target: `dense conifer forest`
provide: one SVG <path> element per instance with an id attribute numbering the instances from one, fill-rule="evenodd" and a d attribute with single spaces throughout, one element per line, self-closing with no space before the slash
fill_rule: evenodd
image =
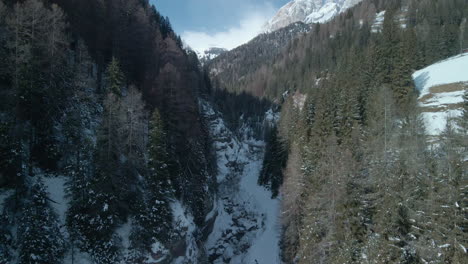
<path id="1" fill-rule="evenodd" d="M 462 52 L 467 48 L 466 20 L 468 5 L 465 1 L 390 0 L 386 1 L 364 1 L 328 23 L 313 25 L 311 32 L 292 41 L 272 65 L 249 73 L 241 81 L 225 78 L 215 66 L 211 71 L 218 88 L 259 94 L 276 102 L 283 102 L 277 134 L 272 134 L 259 183 L 271 187 L 273 194 L 282 193 L 282 254 L 284 263 L 463 263 L 467 261 L 467 179 L 466 99 L 462 117 L 452 120 L 437 139 L 429 139 L 425 132 L 416 102 L 417 94 L 411 75 L 416 70 Z M 385 18 L 381 26 L 374 25 L 375 14 L 385 10 Z"/>
<path id="2" fill-rule="evenodd" d="M 468 51 L 468 4 L 466 0 L 365 0 L 326 23 L 309 25 L 297 23 L 275 32 L 262 34 L 250 42 L 201 65 L 196 54 L 184 45 L 167 18 L 146 0 L 0 0 L 0 263 L 98 263 L 245 263 L 235 256 L 248 253 L 260 231 L 268 230 L 271 217 L 249 211 L 244 200 L 237 201 L 225 192 L 247 187 L 241 179 L 238 187 L 233 183 L 243 170 L 258 163 L 260 167 L 253 184 L 268 192 L 268 202 L 278 203 L 277 228 L 279 243 L 278 255 L 284 263 L 468 263 L 468 230 L 468 89 L 463 82 L 464 100 L 458 106 L 462 115 L 450 119 L 440 135 L 427 135 L 418 100 L 419 94 L 412 76 L 416 70 Z M 220 229 L 217 220 L 236 212 L 226 230 Z M 218 228 L 222 237 L 209 248 Z M 376 23 L 379 14 L 383 15 L 382 23 Z"/>
<path id="3" fill-rule="evenodd" d="M 182 49 L 180 38 L 174 33 L 168 20 L 146 1 L 133 0 L 125 1 L 44 1 L 38 0 L 16 1 L 0 1 L 0 121 L 0 183 L 2 188 L 14 192 L 4 202 L 0 223 L 0 263 L 62 263 L 66 250 L 88 252 L 95 263 L 140 262 L 155 241 L 163 241 L 166 245 L 183 240 L 180 230 L 173 229 L 169 200 L 178 198 L 185 203 L 194 217 L 194 221 L 201 225 L 210 208 L 214 190 L 214 173 L 205 125 L 200 118 L 196 96 L 206 88 L 195 55 Z M 66 202 L 51 200 L 43 181 L 60 178 L 64 175 L 69 205 L 63 220 L 52 208 L 54 204 Z M 133 218 L 130 253 L 122 260 L 119 238 L 115 234 L 116 228 L 128 220 Z"/>

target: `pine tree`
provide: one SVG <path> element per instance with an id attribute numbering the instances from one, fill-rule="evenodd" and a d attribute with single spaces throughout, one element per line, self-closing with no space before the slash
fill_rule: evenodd
<path id="1" fill-rule="evenodd" d="M 29 196 L 25 203 L 21 216 L 20 224 L 18 232 L 19 250 L 19 255 L 20 263 L 32 263 L 57 264 L 62 263 L 62 259 L 65 251 L 65 241 L 59 227 L 58 218 L 52 210 L 50 206 L 45 187 L 40 179 L 31 188 L 29 192 Z"/>
<path id="2" fill-rule="evenodd" d="M 149 177 L 152 188 L 154 190 L 162 191 L 163 194 L 172 194 L 171 178 L 169 170 L 170 163 L 170 159 L 168 151 L 167 138 L 164 125 L 158 110 L 154 110 L 150 121 L 148 154 L 149 157 L 148 166 L 150 173 Z"/>
<path id="3" fill-rule="evenodd" d="M 5 17 L 6 19 L 7 13 L 7 8 L 4 3 L 0 0 L 0 57 L 4 58 L 4 59 L 0 64 L 0 81 L 7 79 L 10 72 L 11 72 L 8 66 L 10 66 L 10 61 L 7 59 L 8 57 L 7 42 L 8 36 L 10 32 L 8 30 L 7 32 Z"/>
<path id="4" fill-rule="evenodd" d="M 159 242 L 166 243 L 168 239 L 171 230 L 172 214 L 168 198 L 174 196 L 174 192 L 171 180 L 170 167 L 170 159 L 168 151 L 167 140 L 164 124 L 158 111 L 156 108 L 151 117 L 149 124 L 148 156 L 147 171 L 145 190 L 140 201 L 137 205 L 135 216 L 135 221 L 131 236 L 132 243 L 134 250 L 133 255 L 134 261 L 143 257 L 153 243 Z"/>
<path id="5" fill-rule="evenodd" d="M 119 131 L 121 128 L 121 120 L 122 116 L 119 116 L 119 112 L 127 110 L 122 108 L 122 92 L 124 76 L 120 69 L 119 63 L 117 59 L 113 58 L 108 67 L 106 73 L 106 91 L 107 93 L 103 103 L 104 107 L 103 120 L 99 131 L 97 149 L 98 149 L 97 158 L 97 163 L 98 165 L 97 172 L 102 179 L 101 180 L 114 188 L 118 188 L 117 180 L 120 167 L 122 150 L 119 140 Z"/>
<path id="6" fill-rule="evenodd" d="M 465 88 L 464 94 L 463 97 L 463 110 L 462 115 L 459 121 L 459 124 L 462 129 L 462 131 L 466 136 L 468 133 L 468 89 Z"/>
<path id="7" fill-rule="evenodd" d="M 279 189 L 283 182 L 283 169 L 285 168 L 287 159 L 287 149 L 286 147 L 279 137 L 276 127 L 271 133 L 269 138 L 267 142 L 262 169 L 258 180 L 258 184 L 266 186 L 271 189 L 273 198 L 279 194 Z"/>
<path id="8" fill-rule="evenodd" d="M 120 64 L 118 59 L 114 57 L 112 57 L 112 59 L 107 68 L 106 73 L 106 85 L 107 89 L 105 90 L 109 93 L 112 93 L 118 96 L 122 96 L 122 88 L 124 84 L 124 75 L 120 68 Z"/>
<path id="9" fill-rule="evenodd" d="M 173 196 L 174 192 L 170 169 L 171 163 L 170 157 L 168 151 L 167 140 L 167 136 L 164 125 L 158 110 L 154 110 L 150 123 L 148 154 L 149 158 L 148 165 L 149 173 L 148 178 L 150 191 L 155 199 L 155 206 L 160 218 L 158 222 L 162 226 L 161 231 L 167 231 L 169 227 L 168 225 L 172 216 L 168 204 L 167 197 Z"/>
<path id="10" fill-rule="evenodd" d="M 391 74 L 392 82 L 392 88 L 395 100 L 402 109 L 403 107 L 403 111 L 407 111 L 408 105 L 413 96 L 414 86 L 412 78 L 413 66 L 415 59 L 415 54 L 418 54 L 414 47 L 416 46 L 414 33 L 412 29 L 408 29 L 403 33 L 402 40 L 398 44 L 398 49 L 393 62 L 393 66 L 394 68 Z"/>
<path id="11" fill-rule="evenodd" d="M 81 108 L 72 108 L 67 123 L 70 127 L 66 129 L 68 138 L 72 142 L 79 142 L 81 146 L 73 148 L 75 152 L 75 157 L 69 168 L 70 177 L 69 190 L 73 199 L 67 214 L 67 224 L 69 228 L 73 246 L 77 246 L 82 250 L 90 253 L 96 263 L 114 263 L 121 259 L 119 252 L 120 243 L 114 232 L 119 222 L 119 218 L 128 211 L 123 210 L 122 199 L 123 191 L 128 185 L 121 185 L 123 174 L 121 161 L 123 150 L 118 133 L 123 126 L 122 117 L 119 113 L 122 109 L 122 100 L 121 93 L 123 76 L 118 66 L 118 62 L 114 59 L 109 66 L 106 75 L 108 91 L 103 103 L 104 108 L 102 121 L 99 128 L 95 153 L 92 153 L 93 145 L 80 131 L 86 130 L 86 122 L 93 118 L 87 113 L 83 113 Z M 78 77 L 76 98 L 73 98 L 78 102 L 88 102 L 91 110 L 94 106 L 93 100 L 86 100 L 86 84 L 89 80 L 85 78 L 86 73 L 81 71 L 87 68 L 86 54 L 80 54 L 83 55 L 81 63 L 78 67 L 81 77 Z"/>

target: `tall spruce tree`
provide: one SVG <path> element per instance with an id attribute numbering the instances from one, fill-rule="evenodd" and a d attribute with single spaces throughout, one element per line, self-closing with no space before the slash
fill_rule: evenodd
<path id="1" fill-rule="evenodd" d="M 137 206 L 137 210 L 135 216 L 135 224 L 132 233 L 131 238 L 134 249 L 132 258 L 135 260 L 142 258 L 149 249 L 149 246 L 154 243 L 167 243 L 168 241 L 171 229 L 172 213 L 169 203 L 169 198 L 174 196 L 174 191 L 171 180 L 170 167 L 170 158 L 168 152 L 167 139 L 164 124 L 157 108 L 152 115 L 149 124 L 148 156 L 145 193 L 142 196 L 141 201 Z"/>
<path id="2" fill-rule="evenodd" d="M 50 205 L 50 200 L 47 195 L 45 187 L 40 178 L 37 183 L 33 184 L 30 190 L 21 215 L 20 225 L 18 230 L 19 252 L 19 263 L 57 264 L 62 263 L 62 259 L 66 249 L 66 244 L 62 233 L 60 229 L 57 215 L 53 211 Z"/>
<path id="3" fill-rule="evenodd" d="M 268 138 L 262 169 L 258 180 L 258 184 L 266 186 L 271 189 L 272 193 L 272 197 L 276 197 L 279 193 L 279 189 L 283 182 L 283 169 L 285 168 L 287 159 L 287 150 L 285 145 L 279 137 L 277 129 L 276 128 L 271 131 L 269 139 Z"/>

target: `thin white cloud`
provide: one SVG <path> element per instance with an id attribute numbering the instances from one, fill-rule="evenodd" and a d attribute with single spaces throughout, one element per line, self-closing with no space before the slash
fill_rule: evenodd
<path id="1" fill-rule="evenodd" d="M 194 50 L 201 53 L 206 50 L 212 47 L 217 47 L 224 48 L 229 50 L 239 46 L 249 41 L 262 32 L 262 28 L 269 19 L 274 15 L 275 11 L 274 7 L 270 4 L 266 3 L 262 5 L 254 7 L 249 7 L 250 11 L 246 11 L 245 16 L 241 18 L 239 24 L 231 27 L 224 31 L 218 32 L 211 34 L 199 31 L 184 31 L 182 34 L 182 38 L 186 44 Z"/>

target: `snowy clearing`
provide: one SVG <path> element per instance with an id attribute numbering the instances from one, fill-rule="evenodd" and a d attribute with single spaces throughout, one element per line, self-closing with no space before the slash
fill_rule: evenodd
<path id="1" fill-rule="evenodd" d="M 423 69 L 417 71 L 413 74 L 413 78 L 415 82 L 417 90 L 420 92 L 420 97 L 430 93 L 430 88 L 438 85 L 463 82 L 468 82 L 468 52 L 460 55 L 449 58 L 431 65 Z"/>
<path id="2" fill-rule="evenodd" d="M 440 135 L 446 127 L 447 120 L 461 116 L 462 112 L 460 105 L 463 101 L 463 95 L 468 86 L 468 52 L 436 63 L 418 71 L 413 74 L 413 78 L 415 82 L 416 88 L 419 92 L 419 105 L 422 111 L 421 116 L 424 122 L 428 136 L 435 136 Z"/>

